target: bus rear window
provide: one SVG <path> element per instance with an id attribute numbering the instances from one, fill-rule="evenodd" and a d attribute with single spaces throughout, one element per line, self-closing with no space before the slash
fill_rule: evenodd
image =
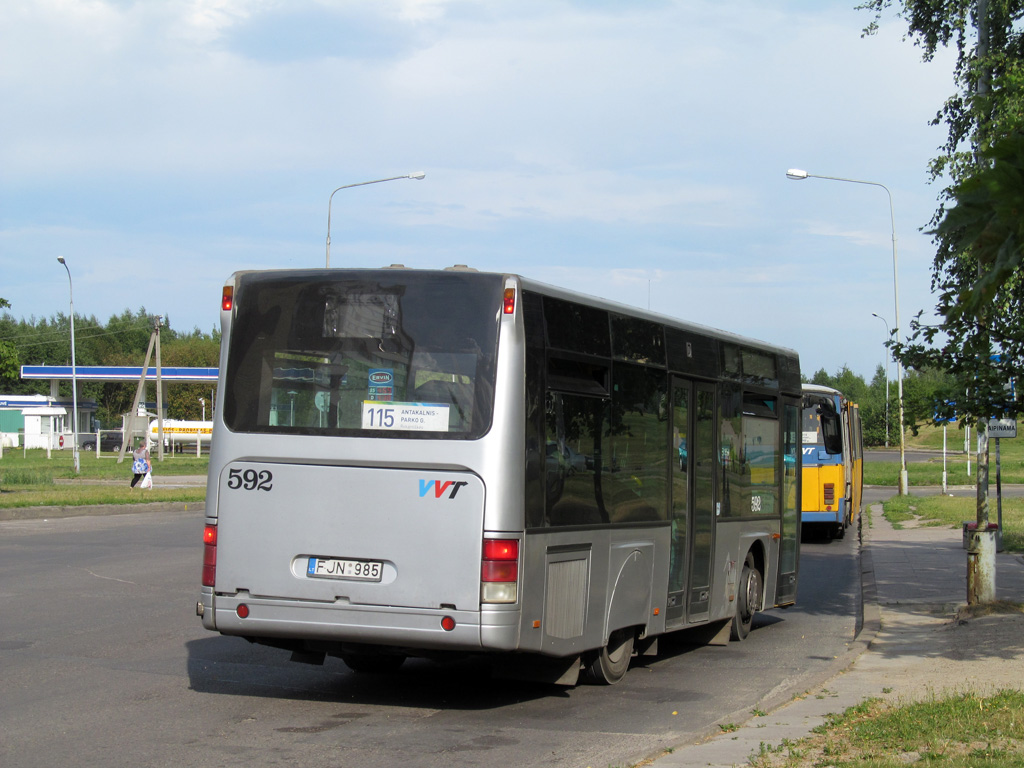
<path id="1" fill-rule="evenodd" d="M 236 312 L 229 341 L 224 417 L 232 431 L 331 435 L 475 438 L 485 433 L 491 423 L 498 324 L 503 286 L 500 276 L 441 272 L 404 272 L 385 270 L 242 274 L 235 292 Z"/>

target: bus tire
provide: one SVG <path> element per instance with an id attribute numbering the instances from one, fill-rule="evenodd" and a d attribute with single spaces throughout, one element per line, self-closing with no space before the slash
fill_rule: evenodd
<path id="1" fill-rule="evenodd" d="M 394 654 L 368 654 L 346 654 L 341 656 L 342 661 L 351 671 L 362 674 L 386 674 L 395 672 L 401 667 L 405 660 L 405 656 Z"/>
<path id="2" fill-rule="evenodd" d="M 595 684 L 611 685 L 618 682 L 625 676 L 631 660 L 634 642 L 634 633 L 632 628 L 624 628 L 611 633 L 606 647 L 593 652 L 586 661 L 585 681 Z"/>
<path id="3" fill-rule="evenodd" d="M 743 566 L 737 592 L 736 612 L 733 619 L 731 633 L 731 639 L 735 641 L 743 641 L 749 634 L 755 613 L 762 600 L 763 583 L 761 573 L 756 567 L 753 554 L 748 552 Z"/>

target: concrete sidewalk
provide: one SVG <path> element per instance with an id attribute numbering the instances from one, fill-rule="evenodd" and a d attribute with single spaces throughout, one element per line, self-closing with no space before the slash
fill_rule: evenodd
<path id="1" fill-rule="evenodd" d="M 967 558 L 959 529 L 919 527 L 910 522 L 898 531 L 881 515 L 881 505 L 875 505 L 864 522 L 861 559 L 865 622 L 856 644 L 862 651 L 847 668 L 815 690 L 805 692 L 763 717 L 751 716 L 760 705 L 752 702 L 749 719 L 736 731 L 718 734 L 701 744 L 678 746 L 674 751 L 648 761 L 657 768 L 730 768 L 748 765 L 748 759 L 766 749 L 807 736 L 831 714 L 838 714 L 870 697 L 902 701 L 919 700 L 938 693 L 972 690 L 984 693 L 1008 687 L 1024 688 L 1024 613 L 1007 613 L 965 619 L 958 611 L 966 602 Z M 1020 555 L 997 554 L 997 599 L 1024 603 L 1024 559 Z"/>

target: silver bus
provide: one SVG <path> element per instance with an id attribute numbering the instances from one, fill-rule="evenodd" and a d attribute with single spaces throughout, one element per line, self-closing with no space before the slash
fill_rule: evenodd
<path id="1" fill-rule="evenodd" d="M 580 677 L 606 685 L 622 679 L 634 654 L 656 654 L 659 635 L 699 626 L 710 641 L 746 638 L 756 612 L 796 601 L 799 549 L 801 387 L 798 356 L 790 350 L 505 274 L 393 267 L 373 270 L 248 271 L 234 274 L 223 287 L 220 378 L 208 477 L 200 615 L 206 629 L 291 651 L 293 660 L 318 664 L 333 655 L 358 672 L 391 672 L 409 656 L 490 653 L 498 672 L 572 686 Z"/>

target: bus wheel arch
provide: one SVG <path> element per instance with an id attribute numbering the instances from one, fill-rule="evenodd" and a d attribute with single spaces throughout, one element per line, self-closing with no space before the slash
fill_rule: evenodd
<path id="1" fill-rule="evenodd" d="M 762 564 L 758 564 L 755 554 L 756 547 L 746 553 L 737 587 L 736 600 L 736 608 L 732 624 L 730 636 L 733 641 L 742 641 L 748 636 L 756 613 L 762 606 L 764 595 L 763 558 Z"/>

